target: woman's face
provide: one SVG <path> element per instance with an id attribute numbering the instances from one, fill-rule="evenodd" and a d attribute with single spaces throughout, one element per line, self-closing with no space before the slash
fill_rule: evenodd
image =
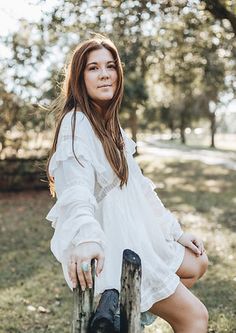
<path id="1" fill-rule="evenodd" d="M 116 90 L 118 77 L 115 63 L 112 55 L 110 51 L 103 47 L 102 49 L 91 51 L 88 56 L 87 63 L 84 72 L 84 80 L 87 91 L 90 98 L 94 100 L 94 102 L 100 106 L 105 106 L 108 101 L 111 100 Z"/>

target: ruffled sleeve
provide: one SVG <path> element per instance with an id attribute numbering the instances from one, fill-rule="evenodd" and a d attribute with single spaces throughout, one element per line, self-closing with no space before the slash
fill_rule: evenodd
<path id="1" fill-rule="evenodd" d="M 62 263 L 68 250 L 72 246 L 77 246 L 82 243 L 87 242 L 98 242 L 104 249 L 106 245 L 106 237 L 99 222 L 95 217 L 95 213 L 98 206 L 94 193 L 97 172 L 101 176 L 103 173 L 103 167 L 96 158 L 95 149 L 92 141 L 89 141 L 92 134 L 88 128 L 85 132 L 83 126 L 80 122 L 77 127 L 81 128 L 80 134 L 76 133 L 75 142 L 74 146 L 76 155 L 81 164 L 74 157 L 72 149 L 72 138 L 68 131 L 66 133 L 64 124 L 62 124 L 57 148 L 51 160 L 49 167 L 49 172 L 54 178 L 57 200 L 55 204 L 45 218 L 53 223 L 51 224 L 55 229 L 54 234 L 51 240 L 51 249 L 58 261 Z"/>
<path id="2" fill-rule="evenodd" d="M 125 150 L 127 154 L 131 156 L 135 154 L 137 145 L 135 141 L 128 137 L 128 136 L 125 131 L 124 131 L 122 127 L 120 127 L 122 136 L 124 140 L 125 144 Z"/>
<path id="3" fill-rule="evenodd" d="M 156 185 L 148 178 L 143 175 L 140 168 L 138 164 L 132 156 L 136 151 L 137 144 L 133 140 L 127 136 L 126 132 L 122 129 L 121 129 L 125 142 L 126 150 L 128 154 L 132 157 L 130 165 L 131 171 L 139 181 L 143 192 L 152 209 L 153 209 L 157 217 L 160 222 L 162 230 L 164 235 L 167 240 L 176 240 L 176 241 L 180 238 L 183 233 L 181 226 L 174 214 L 169 211 L 163 204 L 159 198 L 156 192 L 155 193 Z"/>
<path id="4" fill-rule="evenodd" d="M 149 178 L 142 175 L 141 179 L 142 185 L 143 190 L 147 199 L 155 213 L 157 217 L 161 222 L 161 226 L 166 239 L 169 240 L 173 240 L 173 239 L 177 241 L 181 236 L 183 233 L 183 231 L 180 224 L 174 214 L 169 211 L 163 204 L 155 191 L 156 186 Z"/>
<path id="5" fill-rule="evenodd" d="M 87 162 L 92 165 L 95 171 L 96 179 L 99 183 L 102 186 L 107 184 L 107 180 L 105 175 L 106 169 L 99 157 L 103 155 L 103 148 L 101 143 L 95 134 L 86 116 L 81 112 L 76 112 L 76 123 L 74 137 L 74 148 L 72 145 L 72 128 L 71 124 L 72 118 L 72 112 L 69 112 L 64 118 L 61 124 L 60 131 L 59 131 L 57 148 L 51 159 L 49 167 L 49 172 L 51 176 L 54 176 L 54 173 L 62 161 L 66 160 L 71 157 L 74 158 L 74 154 Z"/>

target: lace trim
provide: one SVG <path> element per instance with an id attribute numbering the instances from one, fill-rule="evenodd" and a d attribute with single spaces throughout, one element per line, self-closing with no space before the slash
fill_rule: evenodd
<path id="1" fill-rule="evenodd" d="M 110 184 L 102 189 L 99 194 L 96 195 L 96 199 L 98 203 L 102 201 L 109 192 L 119 184 L 120 180 L 118 177 L 116 177 L 111 184 Z"/>

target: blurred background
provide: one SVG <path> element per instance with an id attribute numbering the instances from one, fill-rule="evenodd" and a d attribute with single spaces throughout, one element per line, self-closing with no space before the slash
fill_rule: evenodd
<path id="1" fill-rule="evenodd" d="M 111 38 L 118 48 L 125 70 L 125 93 L 120 115 L 121 125 L 137 144 L 137 152 L 135 156 L 144 173 L 155 182 L 158 194 L 166 206 L 174 212 L 185 229 L 198 234 L 204 239 L 210 263 L 208 272 L 192 290 L 206 304 L 210 313 L 209 332 L 236 332 L 236 267 L 235 263 L 236 235 L 236 173 L 236 0 L 162 0 L 158 1 L 124 0 L 50 0 L 36 0 L 26 1 L 0 0 L 0 212 L 1 243 L 0 304 L 3 315 L 0 325 L 0 332 L 68 332 L 70 326 L 72 306 L 71 294 L 63 279 L 60 266 L 50 252 L 50 241 L 53 231 L 44 218 L 54 201 L 50 196 L 45 173 L 45 164 L 54 132 L 54 117 L 47 108 L 60 91 L 60 84 L 63 79 L 63 67 L 74 47 L 82 40 L 91 37 L 91 32 L 101 33 Z M 171 332 L 170 327 L 159 319 L 151 326 L 144 332 Z"/>

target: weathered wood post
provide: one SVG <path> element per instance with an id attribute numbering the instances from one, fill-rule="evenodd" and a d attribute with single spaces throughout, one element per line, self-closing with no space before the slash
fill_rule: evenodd
<path id="1" fill-rule="evenodd" d="M 88 324 L 91 316 L 93 312 L 94 292 L 94 287 L 95 265 L 95 260 L 93 259 L 91 263 L 92 274 L 93 282 L 93 286 L 91 289 L 87 288 L 83 292 L 82 290 L 79 283 L 78 284 L 77 289 L 76 287 L 73 291 L 73 310 L 72 329 L 72 333 L 87 333 Z"/>
<path id="2" fill-rule="evenodd" d="M 126 248 L 123 253 L 123 260 L 121 280 L 120 306 L 120 311 L 121 325 L 120 332 L 125 333 L 141 333 L 141 324 L 140 301 L 141 273 L 141 260 L 139 256 L 134 252 Z"/>
<path id="3" fill-rule="evenodd" d="M 95 263 L 92 259 L 92 266 L 93 288 L 82 291 L 80 285 L 73 291 L 74 303 L 72 329 L 72 333 L 142 333 L 141 323 L 140 302 L 141 272 L 141 261 L 139 256 L 131 250 L 127 249 L 123 252 L 122 272 L 121 277 L 121 287 L 120 298 L 118 291 L 114 289 L 105 290 L 101 296 L 96 312 L 94 312 L 94 293 Z"/>

